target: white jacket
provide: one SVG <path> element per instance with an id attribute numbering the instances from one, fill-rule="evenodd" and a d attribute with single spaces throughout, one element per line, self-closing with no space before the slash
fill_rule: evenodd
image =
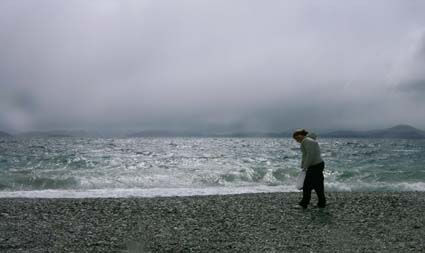
<path id="1" fill-rule="evenodd" d="M 301 144 L 302 155 L 301 168 L 306 169 L 307 169 L 312 166 L 320 163 L 323 162 L 319 145 L 317 141 L 316 140 L 317 136 L 313 133 L 309 133 L 303 140 Z"/>

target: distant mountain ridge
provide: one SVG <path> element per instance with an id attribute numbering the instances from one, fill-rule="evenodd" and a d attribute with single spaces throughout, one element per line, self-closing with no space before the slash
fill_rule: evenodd
<path id="1" fill-rule="evenodd" d="M 117 137 L 121 138 L 126 137 L 132 138 L 133 137 L 217 137 L 224 137 L 245 138 L 254 137 L 277 138 L 287 138 L 292 136 L 292 130 L 288 130 L 280 132 L 249 132 L 245 131 L 241 132 L 216 133 L 212 132 L 188 131 L 156 130 L 135 131 L 132 133 L 122 133 L 106 133 L 94 131 L 76 130 L 55 130 L 51 131 L 36 131 L 26 132 L 14 135 L 13 136 L 22 137 L 102 137 L 106 138 Z M 385 129 L 363 131 L 349 130 L 339 130 L 328 132 L 318 132 L 319 137 L 328 138 L 390 138 L 413 139 L 425 139 L 425 131 L 413 127 L 408 125 L 398 125 L 393 127 Z M 0 131 L 0 137 L 8 137 L 12 136 L 6 132 Z"/>
<path id="2" fill-rule="evenodd" d="M 1 131 L 0 132 L 0 137 L 10 137 L 11 135 L 5 132 Z"/>
<path id="3" fill-rule="evenodd" d="M 243 132 L 221 133 L 203 133 L 199 132 L 179 131 L 145 130 L 147 131 L 142 131 L 127 135 L 127 137 L 235 137 L 239 138 L 248 137 L 273 137 L 277 138 L 282 137 L 288 137 L 292 135 L 287 132 L 274 133 L 270 132 Z"/>
<path id="4" fill-rule="evenodd" d="M 425 131 L 415 128 L 409 125 L 398 125 L 393 127 L 385 129 L 362 131 L 347 130 L 339 131 L 335 131 L 327 133 L 320 135 L 323 137 L 346 138 L 390 138 L 413 139 L 425 139 Z"/>
<path id="5" fill-rule="evenodd" d="M 425 131 L 413 127 L 408 125 L 398 125 L 391 128 L 365 131 L 345 130 L 341 130 L 323 133 L 319 133 L 319 137 L 338 138 L 390 138 L 413 139 L 425 139 Z M 127 135 L 127 137 L 234 137 L 238 138 L 249 137 L 260 137 L 283 138 L 291 137 L 293 133 L 288 131 L 280 132 L 243 132 L 221 133 L 222 134 L 213 133 L 185 132 L 153 130 L 146 130 Z"/>
<path id="6" fill-rule="evenodd" d="M 197 132 L 181 131 L 177 131 L 157 130 L 143 130 L 145 131 L 141 131 L 133 133 L 127 135 L 127 137 L 203 137 L 207 135 Z"/>
<path id="7" fill-rule="evenodd" d="M 17 136 L 24 137 L 88 137 L 95 136 L 94 134 L 83 130 L 54 130 L 50 131 L 35 131 L 25 132 L 17 135 Z"/>

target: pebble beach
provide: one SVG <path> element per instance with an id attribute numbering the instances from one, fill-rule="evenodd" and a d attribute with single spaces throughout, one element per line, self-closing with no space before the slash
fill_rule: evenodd
<path id="1" fill-rule="evenodd" d="M 47 199 L 5 198 L 0 199 L 0 252 L 425 252 L 425 192 L 327 192 L 329 205 L 323 209 L 313 208 L 316 201 L 314 193 L 310 207 L 305 210 L 293 208 L 301 197 L 301 193 L 267 193 L 178 197 L 138 198 Z"/>

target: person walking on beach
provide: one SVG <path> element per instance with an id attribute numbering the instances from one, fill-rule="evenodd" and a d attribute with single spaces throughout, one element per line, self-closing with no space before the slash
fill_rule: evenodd
<path id="1" fill-rule="evenodd" d="M 325 164 L 321 156 L 320 146 L 316 140 L 316 136 L 312 133 L 308 133 L 305 129 L 298 129 L 293 133 L 293 137 L 297 142 L 301 144 L 302 157 L 301 164 L 301 168 L 306 171 L 306 174 L 303 186 L 303 195 L 302 199 L 298 204 L 304 209 L 306 209 L 310 202 L 311 196 L 311 191 L 314 189 L 318 197 L 318 202 L 317 207 L 322 208 L 326 207 L 326 198 L 324 192 L 324 179 L 323 172 Z"/>

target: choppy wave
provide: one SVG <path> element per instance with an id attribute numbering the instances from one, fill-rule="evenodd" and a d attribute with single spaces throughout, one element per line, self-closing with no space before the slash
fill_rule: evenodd
<path id="1" fill-rule="evenodd" d="M 83 138 L 7 138 L 0 141 L 0 197 L 15 196 L 75 196 L 144 196 L 167 195 L 219 194 L 255 191 L 296 191 L 294 185 L 295 179 L 299 172 L 300 152 L 298 144 L 290 139 L 258 138 L 139 138 L 117 139 Z M 425 191 L 425 165 L 423 155 L 425 151 L 425 141 L 416 140 L 356 139 L 321 139 L 320 143 L 326 164 L 325 177 L 327 190 L 336 191 Z"/>

